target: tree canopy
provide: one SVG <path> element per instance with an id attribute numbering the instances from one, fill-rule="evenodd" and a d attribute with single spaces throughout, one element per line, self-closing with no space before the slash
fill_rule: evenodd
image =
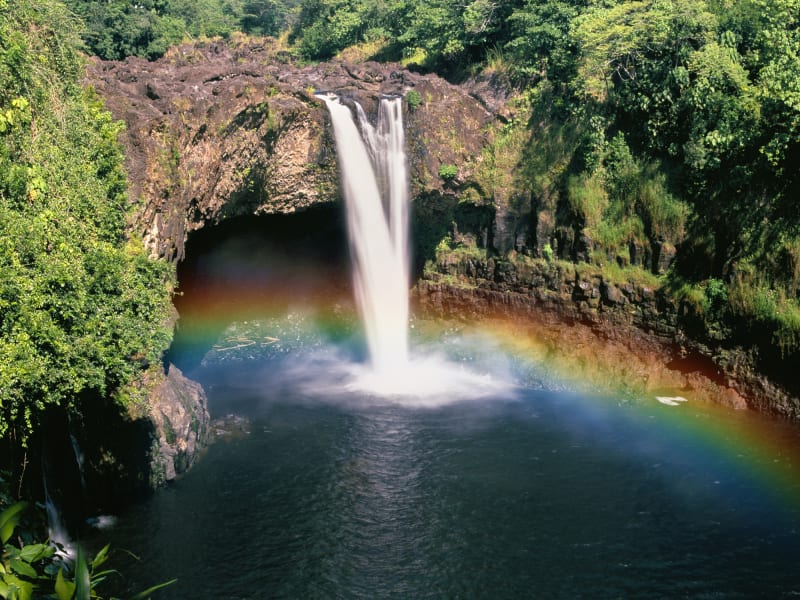
<path id="1" fill-rule="evenodd" d="M 35 430 L 44 411 L 51 406 L 68 407 L 85 394 L 112 395 L 130 382 L 148 360 L 155 361 L 171 337 L 165 323 L 169 313 L 169 269 L 165 264 L 148 258 L 139 242 L 126 236 L 125 228 L 129 207 L 121 149 L 117 140 L 121 125 L 113 121 L 93 92 L 78 85 L 83 70 L 78 37 L 80 22 L 57 1 L 0 0 L 0 436 L 11 435 L 22 442 Z"/>
<path id="2" fill-rule="evenodd" d="M 170 46 L 189 38 L 227 36 L 236 31 L 254 35 L 276 36 L 286 28 L 289 11 L 297 4 L 295 0 L 66 0 L 65 4 L 83 20 L 82 37 L 89 52 L 105 59 L 118 60 L 133 55 L 153 59 L 160 57 Z"/>

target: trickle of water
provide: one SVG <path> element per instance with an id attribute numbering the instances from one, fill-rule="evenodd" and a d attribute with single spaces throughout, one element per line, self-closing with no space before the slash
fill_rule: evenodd
<path id="1" fill-rule="evenodd" d="M 72 560 L 76 554 L 76 549 L 68 533 L 63 521 L 62 516 L 58 509 L 49 492 L 46 474 L 43 478 L 43 486 L 45 498 L 45 507 L 48 523 L 49 537 L 52 544 L 56 546 L 58 556 L 62 559 Z"/>
<path id="2" fill-rule="evenodd" d="M 404 370 L 408 363 L 408 289 L 410 260 L 408 246 L 408 174 L 402 118 L 402 98 L 381 98 L 377 127 L 372 127 L 360 105 L 356 105 L 362 132 L 358 129 L 350 109 L 335 96 L 319 95 L 325 102 L 331 115 L 347 210 L 348 232 L 351 251 L 356 302 L 365 329 L 371 365 L 376 374 L 385 375 Z"/>

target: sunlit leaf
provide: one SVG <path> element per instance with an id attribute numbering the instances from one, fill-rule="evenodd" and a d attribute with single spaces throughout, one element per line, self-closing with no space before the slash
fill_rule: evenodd
<path id="1" fill-rule="evenodd" d="M 12 570 L 18 574 L 28 577 L 34 578 L 38 575 L 35 569 L 26 562 L 16 558 L 9 559 L 9 564 Z"/>
<path id="2" fill-rule="evenodd" d="M 91 588 L 90 575 L 87 563 L 82 550 L 79 547 L 75 565 L 75 587 L 76 585 L 75 596 L 76 600 L 89 600 L 91 596 Z"/>
<path id="3" fill-rule="evenodd" d="M 110 548 L 110 544 L 107 544 L 97 553 L 91 563 L 91 569 L 93 570 L 100 566 L 106 562 L 108 558 L 108 553 Z"/>
<path id="4" fill-rule="evenodd" d="M 31 544 L 23 547 L 19 554 L 19 558 L 29 563 L 32 563 L 42 558 L 48 554 L 48 550 L 50 547 L 46 544 Z"/>
<path id="5" fill-rule="evenodd" d="M 58 600 L 71 600 L 75 592 L 75 583 L 65 580 L 63 576 L 63 570 L 60 569 L 57 576 L 55 584 L 55 590 Z"/>
<path id="6" fill-rule="evenodd" d="M 0 514 L 0 543 L 4 544 L 10 539 L 22 513 L 28 506 L 28 502 L 20 501 L 9 507 Z"/>
<path id="7" fill-rule="evenodd" d="M 9 599 L 20 600 L 31 600 L 33 589 L 33 585 L 10 574 L 4 575 L 4 581 L 7 586 L 7 596 Z"/>
<path id="8" fill-rule="evenodd" d="M 153 592 L 164 588 L 175 583 L 177 579 L 171 580 L 151 587 L 131 597 L 130 600 L 147 600 L 151 596 Z"/>

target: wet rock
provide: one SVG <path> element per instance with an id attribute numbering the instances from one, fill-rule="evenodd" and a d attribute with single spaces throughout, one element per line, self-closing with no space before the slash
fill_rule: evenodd
<path id="1" fill-rule="evenodd" d="M 658 241 L 653 244 L 653 270 L 655 273 L 660 275 L 666 273 L 675 258 L 677 251 L 674 245 L 668 242 L 662 241 Z"/>
<path id="2" fill-rule="evenodd" d="M 157 442 L 152 459 L 153 465 L 153 484 L 158 485 L 171 480 L 188 470 L 198 459 L 200 451 L 207 444 L 209 419 L 205 392 L 199 384 L 185 377 L 177 367 L 170 365 L 167 375 L 150 393 L 151 418 L 155 425 Z"/>
<path id="3" fill-rule="evenodd" d="M 634 240 L 629 243 L 629 250 L 630 264 L 635 266 L 642 267 L 649 269 L 652 262 L 652 253 L 649 248 L 637 240 Z"/>
<path id="4" fill-rule="evenodd" d="M 601 296 L 604 303 L 611 306 L 619 306 L 625 304 L 627 301 L 626 296 L 614 285 L 609 283 L 603 282 L 600 289 Z"/>
<path id="5" fill-rule="evenodd" d="M 578 237 L 575 244 L 575 260 L 579 262 L 591 262 L 591 253 L 594 247 L 594 242 L 584 229 Z"/>
<path id="6" fill-rule="evenodd" d="M 229 414 L 213 420 L 210 425 L 210 432 L 212 440 L 227 439 L 235 438 L 250 435 L 252 426 L 249 420 L 241 415 Z"/>

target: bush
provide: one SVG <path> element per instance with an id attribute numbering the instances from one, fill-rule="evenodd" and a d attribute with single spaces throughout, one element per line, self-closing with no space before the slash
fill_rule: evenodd
<path id="1" fill-rule="evenodd" d="M 728 291 L 724 282 L 715 278 L 713 278 L 708 281 L 705 291 L 705 298 L 703 303 L 703 307 L 705 312 L 709 318 L 716 319 L 721 318 L 723 312 L 728 304 Z"/>
<path id="2" fill-rule="evenodd" d="M 451 164 L 442 164 L 439 168 L 439 175 L 444 181 L 448 182 L 453 181 L 457 177 L 458 173 L 458 166 Z"/>
<path id="3" fill-rule="evenodd" d="M 415 90 L 411 90 L 405 94 L 405 98 L 409 108 L 411 111 L 415 111 L 422 103 L 422 99 L 420 94 Z"/>
<path id="4" fill-rule="evenodd" d="M 49 406 L 73 407 L 77 399 L 89 395 L 110 398 L 140 373 L 143 362 L 155 363 L 171 339 L 169 326 L 171 268 L 163 261 L 150 260 L 142 243 L 125 239 L 129 206 L 122 151 L 117 139 L 123 124 L 114 122 L 95 93 L 78 85 L 81 72 L 75 21 L 57 1 L 16 0 L 12 7 L 0 0 L 0 46 L 9 39 L 11 50 L 0 54 L 0 111 L 4 116 L 0 130 L 0 337 L 0 438 L 10 434 L 23 446 Z"/>

